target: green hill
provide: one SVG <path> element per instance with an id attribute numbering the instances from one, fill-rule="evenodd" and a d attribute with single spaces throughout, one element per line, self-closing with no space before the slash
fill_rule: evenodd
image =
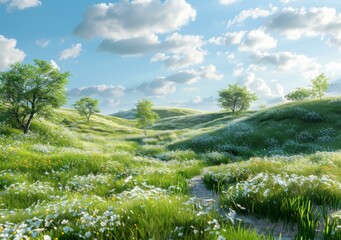
<path id="1" fill-rule="evenodd" d="M 319 151 L 331 151 L 341 149 L 341 101 L 334 98 L 319 100 L 312 100 L 301 102 L 290 103 L 278 106 L 256 113 L 245 118 L 233 120 L 224 126 L 206 133 L 202 134 L 174 143 L 169 146 L 172 149 L 191 149 L 197 152 L 207 152 L 214 151 L 223 152 L 230 155 L 235 156 L 278 155 L 309 153 Z"/>
<path id="2" fill-rule="evenodd" d="M 160 119 L 146 137 L 140 129 L 136 128 L 134 120 L 96 114 L 91 119 L 90 124 L 73 109 L 59 109 L 49 116 L 35 119 L 27 135 L 0 119 L 0 239 L 192 239 L 246 239 L 255 240 L 276 239 L 280 236 L 286 237 L 288 230 L 276 226 L 299 226 L 290 238 L 303 239 L 308 233 L 320 239 L 341 239 L 339 212 L 341 208 L 341 101 L 335 98 L 286 104 L 259 112 L 233 116 L 227 112 L 208 113 L 186 110 L 179 115 Z M 247 221 L 235 224 L 225 216 L 234 214 L 231 209 L 237 212 L 236 219 L 252 218 L 256 225 L 250 225 Z M 219 204 L 205 198 L 212 193 L 204 185 L 220 194 L 216 199 Z M 175 112 L 165 108 L 162 117 L 171 116 Z M 256 228 L 266 222 L 268 228 Z"/>
<path id="3" fill-rule="evenodd" d="M 172 117 L 188 115 L 195 114 L 203 113 L 202 111 L 191 109 L 182 108 L 168 107 L 157 107 L 153 108 L 153 111 L 159 115 L 160 119 L 162 119 Z M 121 111 L 110 115 L 116 117 L 128 119 L 135 119 L 136 111 L 135 109 L 130 109 L 132 110 Z"/>
<path id="4" fill-rule="evenodd" d="M 206 113 L 194 114 L 182 116 L 176 116 L 158 120 L 153 126 L 152 128 L 156 130 L 164 130 L 187 129 L 195 129 L 204 128 L 227 124 L 229 122 L 234 119 L 249 115 L 250 113 L 246 113 L 242 115 L 237 115 L 233 116 L 230 112 L 217 112 L 215 113 Z"/>

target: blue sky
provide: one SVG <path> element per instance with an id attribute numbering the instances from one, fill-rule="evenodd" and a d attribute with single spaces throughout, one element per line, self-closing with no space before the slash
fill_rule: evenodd
<path id="1" fill-rule="evenodd" d="M 70 1 L 34 0 L 0 0 L 0 71 L 6 71 L 14 62 L 32 63 L 35 58 L 48 60 L 62 71 L 70 71 L 72 75 L 68 84 L 69 106 L 77 99 L 83 96 L 91 96 L 100 100 L 102 113 L 111 113 L 130 108 L 141 98 L 149 98 L 158 106 L 178 106 L 213 111 L 217 110 L 218 90 L 236 82 L 247 87 L 258 95 L 259 99 L 252 107 L 256 108 L 261 104 L 271 105 L 284 101 L 284 96 L 297 87 L 307 87 L 311 79 L 323 71 L 331 80 L 332 85 L 327 92 L 331 95 L 341 95 L 341 3 L 337 0 L 320 1 L 310 0 L 279 0 L 275 1 L 219 0 L 204 1 L 200 0 L 144 0 L 94 1 L 74 0 Z"/>

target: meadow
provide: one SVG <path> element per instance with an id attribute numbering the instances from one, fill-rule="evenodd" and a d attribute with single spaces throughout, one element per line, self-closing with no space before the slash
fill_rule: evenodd
<path id="1" fill-rule="evenodd" d="M 291 231 L 294 239 L 341 239 L 341 98 L 327 98 L 286 104 L 258 111 L 236 115 L 226 112 L 210 113 L 184 109 L 159 108 L 160 118 L 145 136 L 142 130 L 138 129 L 129 111 L 115 116 L 94 115 L 89 124 L 72 109 L 60 109 L 50 116 L 36 119 L 31 128 L 31 132 L 25 135 L 4 121 L 0 120 L 0 239 L 228 239 L 289 239 L 284 233 Z M 200 197 L 192 194 L 189 179 L 201 175 L 205 185 L 218 200 L 218 204 L 205 204 Z M 270 227 L 266 230 L 257 228 L 257 220 L 283 224 L 283 234 Z M 243 220 L 251 217 L 256 220 L 252 223 Z"/>

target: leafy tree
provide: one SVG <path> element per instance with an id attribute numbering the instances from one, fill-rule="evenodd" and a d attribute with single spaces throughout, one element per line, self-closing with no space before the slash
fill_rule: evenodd
<path id="1" fill-rule="evenodd" d="M 56 69 L 51 66 L 49 62 L 36 59 L 34 61 L 35 65 L 15 63 L 8 72 L 0 72 L 0 97 L 8 115 L 16 121 L 23 130 L 24 134 L 28 133 L 32 121 L 36 115 L 41 115 L 49 113 L 52 108 L 59 108 L 67 102 L 65 86 L 68 80 L 69 72 L 61 73 Z"/>
<path id="2" fill-rule="evenodd" d="M 144 99 L 141 100 L 140 99 L 136 105 L 137 114 L 136 112 L 136 115 L 137 125 L 143 129 L 144 129 L 144 134 L 147 135 L 147 128 L 153 125 L 155 121 L 155 119 L 158 119 L 159 118 L 158 114 L 152 111 L 153 104 L 150 100 Z"/>
<path id="3" fill-rule="evenodd" d="M 286 99 L 291 101 L 295 101 L 302 100 L 308 98 L 312 96 L 312 90 L 307 88 L 298 88 L 291 92 L 285 96 Z"/>
<path id="4" fill-rule="evenodd" d="M 84 115 L 87 119 L 87 122 L 89 125 L 90 121 L 90 117 L 94 114 L 100 112 L 100 110 L 98 106 L 99 103 L 98 100 L 90 98 L 91 97 L 82 97 L 81 99 L 77 101 L 73 104 L 74 108 L 78 111 L 80 115 Z"/>
<path id="5" fill-rule="evenodd" d="M 219 97 L 218 101 L 220 102 L 220 106 L 225 109 L 229 109 L 233 112 L 231 113 L 234 114 L 238 112 L 246 111 L 250 106 L 253 101 L 257 100 L 257 95 L 249 91 L 246 87 L 240 87 L 236 84 L 232 85 L 229 84 L 229 85 L 228 89 L 223 89 L 218 92 L 219 93 Z"/>
<path id="6" fill-rule="evenodd" d="M 324 96 L 325 92 L 328 88 L 329 84 L 328 82 L 330 79 L 325 76 L 324 73 L 321 73 L 320 75 L 315 78 L 311 80 L 312 86 L 312 91 L 313 95 L 319 97 L 320 99 Z"/>

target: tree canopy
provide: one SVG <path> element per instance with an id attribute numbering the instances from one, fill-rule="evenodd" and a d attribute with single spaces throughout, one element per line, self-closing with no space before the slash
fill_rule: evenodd
<path id="1" fill-rule="evenodd" d="M 292 92 L 288 93 L 285 97 L 287 100 L 294 101 L 303 100 L 312 96 L 312 90 L 307 88 L 297 88 Z"/>
<path id="2" fill-rule="evenodd" d="M 143 129 L 144 129 L 145 136 L 147 133 L 147 128 L 152 126 L 157 118 L 159 118 L 160 117 L 156 113 L 152 111 L 153 104 L 150 100 L 144 99 L 141 100 L 140 99 L 136 105 L 137 114 L 136 112 L 136 115 L 137 125 Z"/>
<path id="3" fill-rule="evenodd" d="M 9 71 L 0 73 L 0 98 L 8 115 L 16 121 L 23 130 L 25 134 L 29 131 L 29 128 L 35 116 L 48 113 L 51 108 L 59 108 L 67 102 L 65 85 L 68 82 L 69 72 L 61 73 L 55 68 L 52 67 L 49 62 L 42 60 L 34 59 L 34 65 L 17 63 L 11 66 Z"/>
<path id="4" fill-rule="evenodd" d="M 315 78 L 311 80 L 312 86 L 312 91 L 313 95 L 320 98 L 320 99 L 325 95 L 325 91 L 328 89 L 329 83 L 328 83 L 330 79 L 325 76 L 324 73 L 322 73 Z"/>
<path id="5" fill-rule="evenodd" d="M 232 85 L 228 84 L 228 89 L 222 89 L 218 92 L 219 94 L 219 98 L 218 100 L 222 108 L 232 111 L 232 115 L 238 112 L 246 111 L 250 106 L 253 101 L 257 100 L 257 96 L 245 87 L 241 87 L 236 84 Z"/>
<path id="6" fill-rule="evenodd" d="M 100 112 L 100 110 L 98 106 L 99 104 L 98 100 L 94 99 L 90 97 L 83 97 L 77 101 L 73 104 L 74 108 L 77 110 L 80 115 L 84 115 L 87 119 L 87 123 L 89 124 L 90 122 L 90 117 L 94 114 Z"/>

